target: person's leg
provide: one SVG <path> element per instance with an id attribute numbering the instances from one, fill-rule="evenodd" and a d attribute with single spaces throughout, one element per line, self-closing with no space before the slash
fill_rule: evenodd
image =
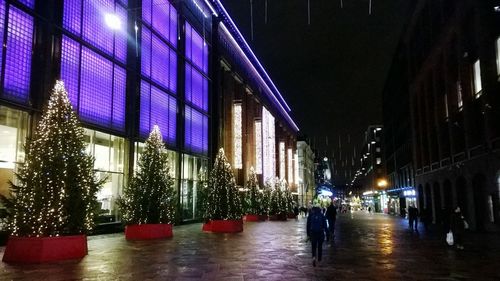
<path id="1" fill-rule="evenodd" d="M 409 219 L 409 228 L 412 229 L 413 229 L 413 219 L 411 216 Z"/>
<path id="2" fill-rule="evenodd" d="M 312 257 L 315 258 L 316 256 L 316 252 L 317 252 L 316 250 L 318 241 L 316 237 L 314 236 L 316 235 L 311 235 L 310 240 L 311 238 L 312 253 Z"/>
<path id="3" fill-rule="evenodd" d="M 414 228 L 417 232 L 418 231 L 418 217 L 414 219 Z"/>
<path id="4" fill-rule="evenodd" d="M 320 238 L 317 244 L 318 244 L 318 252 L 317 256 L 318 258 L 318 262 L 321 262 L 322 258 L 322 249 L 323 239 Z"/>

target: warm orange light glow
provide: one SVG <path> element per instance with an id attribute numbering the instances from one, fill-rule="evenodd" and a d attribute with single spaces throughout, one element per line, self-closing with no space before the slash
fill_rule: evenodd
<path id="1" fill-rule="evenodd" d="M 387 186 L 388 183 L 387 182 L 385 179 L 381 179 L 377 182 L 377 186 L 382 188 Z"/>

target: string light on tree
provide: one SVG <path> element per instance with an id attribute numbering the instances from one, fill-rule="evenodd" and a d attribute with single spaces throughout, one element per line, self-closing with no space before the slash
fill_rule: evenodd
<path id="1" fill-rule="evenodd" d="M 262 207 L 261 203 L 262 199 L 262 194 L 259 190 L 259 187 L 257 177 L 253 168 L 251 166 L 250 173 L 247 183 L 246 181 L 246 187 L 248 190 L 248 199 L 247 197 L 248 205 L 247 214 L 260 214 L 262 211 Z"/>
<path id="2" fill-rule="evenodd" d="M 206 210 L 204 218 L 206 221 L 211 220 L 241 220 L 243 213 L 242 204 L 238 192 L 234 175 L 230 164 L 225 156 L 224 150 L 221 148 L 219 151 L 215 160 L 214 166 L 210 174 L 208 182 L 207 203 L 209 207 Z"/>
<path id="3" fill-rule="evenodd" d="M 174 223 L 175 213 L 175 198 L 174 181 L 171 175 L 169 161 L 164 145 L 160 129 L 156 124 L 145 143 L 145 149 L 138 161 L 138 170 L 131 180 L 129 185 L 124 188 L 123 195 L 118 201 L 122 214 L 123 220 L 128 224 L 157 224 L 161 223 L 170 224 Z"/>
<path id="4" fill-rule="evenodd" d="M 98 204 L 96 194 L 103 182 L 96 180 L 93 168 L 94 161 L 92 157 L 85 153 L 85 141 L 84 132 L 72 108 L 63 81 L 57 81 L 49 99 L 48 104 L 34 133 L 33 138 L 27 141 L 25 162 L 16 174 L 19 184 L 11 184 L 10 197 L 0 196 L 8 208 L 10 213 L 8 226 L 13 236 L 38 237 L 48 237 L 64 235 L 73 235 L 86 233 L 93 228 Z"/>

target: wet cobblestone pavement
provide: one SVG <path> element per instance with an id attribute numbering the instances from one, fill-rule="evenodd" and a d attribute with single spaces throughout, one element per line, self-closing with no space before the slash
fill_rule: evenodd
<path id="1" fill-rule="evenodd" d="M 351 214 L 340 214 L 337 223 L 337 234 L 332 244 L 324 244 L 323 263 L 318 267 L 312 267 L 309 244 L 304 233 L 305 218 L 283 222 L 246 223 L 244 232 L 237 234 L 214 234 L 201 232 L 201 223 L 174 227 L 174 238 L 166 240 L 126 242 L 122 233 L 89 237 L 89 254 L 83 260 L 33 265 L 16 265 L 0 263 L 0 280 L 500 280 L 500 236 L 496 234 L 468 234 L 465 238 L 465 250 L 460 251 L 446 245 L 444 237 L 421 230 L 421 234 L 412 233 L 407 228 L 407 221 L 388 215 L 355 212 Z M 3 246 L 0 250 L 0 258 L 4 250 Z"/>

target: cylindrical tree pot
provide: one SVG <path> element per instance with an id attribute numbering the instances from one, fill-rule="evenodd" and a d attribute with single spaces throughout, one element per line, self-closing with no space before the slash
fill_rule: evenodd
<path id="1" fill-rule="evenodd" d="M 268 215 L 259 215 L 259 220 L 262 221 L 266 221 L 268 219 Z"/>
<path id="2" fill-rule="evenodd" d="M 211 220 L 203 225 L 203 230 L 206 231 L 210 231 L 216 233 L 233 233 L 242 232 L 243 230 L 243 220 L 239 219 L 241 220 Z"/>
<path id="3" fill-rule="evenodd" d="M 259 216 L 260 215 L 251 214 L 247 214 L 245 218 L 245 220 L 251 222 L 255 222 L 260 221 Z"/>
<path id="4" fill-rule="evenodd" d="M 296 217 L 297 216 L 293 213 L 288 213 L 287 216 L 288 219 L 295 219 Z"/>
<path id="5" fill-rule="evenodd" d="M 80 259 L 87 255 L 88 251 L 87 244 L 87 239 L 86 235 L 73 235 L 71 236 L 45 237 L 22 237 L 10 236 L 7 243 L 4 254 L 3 259 L 4 262 L 21 263 L 40 263 L 76 259 Z"/>
<path id="6" fill-rule="evenodd" d="M 287 216 L 284 214 L 278 214 L 274 215 L 270 215 L 269 218 L 270 221 L 285 221 L 287 220 Z"/>
<path id="7" fill-rule="evenodd" d="M 125 229 L 125 238 L 128 240 L 143 240 L 160 239 L 169 238 L 173 236 L 172 228 L 172 224 L 135 224 L 133 225 L 127 225 Z"/>

